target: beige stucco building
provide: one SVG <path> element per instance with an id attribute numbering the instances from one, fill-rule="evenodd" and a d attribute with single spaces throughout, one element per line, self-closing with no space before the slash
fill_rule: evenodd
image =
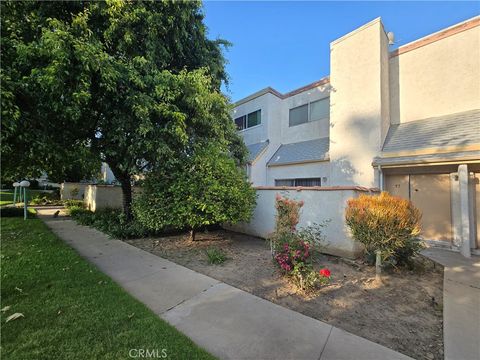
<path id="1" fill-rule="evenodd" d="M 236 103 L 233 115 L 250 153 L 248 174 L 254 186 L 272 189 L 282 186 L 292 189 L 299 186 L 312 190 L 354 189 L 360 187 L 381 189 L 411 200 L 422 212 L 423 238 L 433 244 L 460 251 L 466 256 L 479 251 L 480 242 L 480 17 L 475 17 L 400 47 L 394 51 L 390 50 L 389 38 L 380 17 L 330 43 L 330 76 L 284 95 L 271 88 L 266 88 Z M 330 218 L 342 216 L 336 207 L 334 214 L 328 214 L 329 209 L 322 209 Z M 254 216 L 271 218 L 272 214 L 264 211 Z M 259 219 L 253 219 L 257 223 L 266 223 Z"/>

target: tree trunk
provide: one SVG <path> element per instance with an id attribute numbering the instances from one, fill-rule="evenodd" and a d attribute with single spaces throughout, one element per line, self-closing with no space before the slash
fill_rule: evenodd
<path id="1" fill-rule="evenodd" d="M 121 184 L 122 191 L 123 197 L 123 211 L 125 215 L 127 221 L 131 221 L 133 218 L 132 210 L 131 206 L 132 202 L 132 188 L 130 178 L 126 178 L 122 179 L 118 179 Z"/>
<path id="2" fill-rule="evenodd" d="M 189 233 L 189 240 L 191 241 L 195 241 L 196 231 L 196 230 L 192 228 Z"/>
<path id="3" fill-rule="evenodd" d="M 121 184 L 123 201 L 122 200 L 123 210 L 127 221 L 131 221 L 133 218 L 132 210 L 131 206 L 132 202 L 132 192 L 131 177 L 128 173 L 124 171 L 119 169 L 114 162 L 109 162 L 107 159 L 107 163 L 112 171 L 112 172 L 115 177 L 119 182 Z"/>

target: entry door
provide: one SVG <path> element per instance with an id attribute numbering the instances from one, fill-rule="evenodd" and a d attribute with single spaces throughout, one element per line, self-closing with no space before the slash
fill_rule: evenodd
<path id="1" fill-rule="evenodd" d="M 452 241 L 451 205 L 450 192 L 450 176 L 447 174 L 427 174 L 423 175 L 387 175 L 385 179 L 385 188 L 391 195 L 398 196 L 411 201 L 422 213 L 422 235 L 424 239 L 431 240 Z"/>
<path id="2" fill-rule="evenodd" d="M 426 175 L 410 175 L 410 198 L 412 202 L 422 213 L 422 235 L 424 239 L 431 240 L 452 241 L 452 235 L 451 208 L 450 185 L 450 178 L 449 174 L 430 174 Z"/>
<path id="3" fill-rule="evenodd" d="M 388 175 L 385 179 L 385 188 L 391 195 L 400 197 L 409 200 L 409 175 Z"/>

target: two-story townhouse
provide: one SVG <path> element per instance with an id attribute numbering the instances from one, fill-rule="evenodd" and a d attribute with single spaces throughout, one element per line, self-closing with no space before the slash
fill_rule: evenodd
<path id="1" fill-rule="evenodd" d="M 376 187 L 412 201 L 423 213 L 423 238 L 460 251 L 466 256 L 480 247 L 480 79 L 480 17 L 475 17 L 390 51 L 393 36 L 386 33 L 380 17 L 330 43 L 330 76 L 284 95 L 271 88 L 266 88 L 237 102 L 233 111 L 233 117 L 250 152 L 248 175 L 254 186 L 284 186 L 321 187 L 353 186 Z"/>
<path id="2" fill-rule="evenodd" d="M 236 103 L 234 114 L 235 121 L 249 151 L 247 170 L 250 181 L 256 186 L 274 185 L 279 186 L 319 186 L 328 184 L 330 175 L 329 157 L 330 99 L 328 77 L 286 94 L 281 94 L 271 88 L 264 89 Z M 256 121 L 250 121 L 253 115 Z"/>

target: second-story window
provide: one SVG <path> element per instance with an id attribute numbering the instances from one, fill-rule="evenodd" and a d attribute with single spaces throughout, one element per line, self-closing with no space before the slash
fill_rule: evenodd
<path id="1" fill-rule="evenodd" d="M 234 120 L 238 130 L 242 130 L 248 128 L 261 124 L 261 110 L 257 110 L 246 115 L 239 117 Z"/>
<path id="2" fill-rule="evenodd" d="M 292 109 L 290 109 L 289 116 L 289 127 L 293 126 L 308 122 L 308 104 L 306 104 Z"/>
<path id="3" fill-rule="evenodd" d="M 234 120 L 238 130 L 242 130 L 246 128 L 246 115 L 239 117 Z"/>
<path id="4" fill-rule="evenodd" d="M 329 97 L 324 99 L 318 100 L 301 106 L 290 109 L 289 116 L 289 125 L 290 127 L 298 125 L 309 122 L 320 120 L 325 118 L 329 118 L 329 108 L 330 110 Z"/>

